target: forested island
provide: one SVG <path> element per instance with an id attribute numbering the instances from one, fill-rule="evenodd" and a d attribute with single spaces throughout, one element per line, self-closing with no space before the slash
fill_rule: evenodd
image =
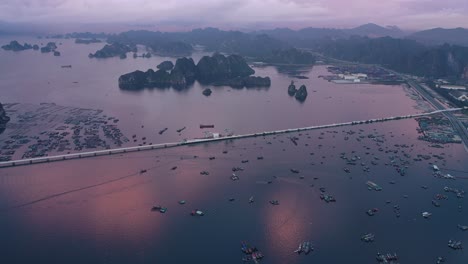
<path id="1" fill-rule="evenodd" d="M 119 57 L 123 59 L 125 59 L 128 52 L 137 52 L 137 50 L 136 46 L 131 46 L 115 42 L 115 43 L 110 44 L 106 44 L 103 48 L 95 52 L 94 54 L 92 53 L 88 54 L 89 58 L 109 58 L 118 56 Z"/>
<path id="2" fill-rule="evenodd" d="M 32 45 L 25 42 L 22 46 L 18 41 L 14 40 L 9 43 L 10 44 L 4 45 L 3 44 L 2 49 L 9 51 L 20 52 L 18 51 L 33 50 L 39 50 L 40 48 L 41 53 L 48 53 L 52 52 L 54 56 L 59 56 L 62 54 L 58 51 L 57 50 L 57 46 L 55 42 L 48 42 L 45 46 L 41 47 L 40 47 L 36 44 Z"/>
<path id="3" fill-rule="evenodd" d="M 236 31 L 224 31 L 213 28 L 207 28 L 205 29 L 197 29 L 187 32 L 157 32 L 141 30 L 136 31 L 134 30 L 108 36 L 106 41 L 108 45 L 90 56 L 91 57 L 104 58 L 122 56 L 128 46 L 132 49 L 137 45 L 141 45 L 145 46 L 148 52 L 162 56 L 179 57 L 190 56 L 196 45 L 201 46 L 205 51 L 220 52 L 228 54 L 237 54 L 249 58 L 249 60 L 258 60 L 269 63 L 284 64 L 314 64 L 315 58 L 312 54 L 293 48 L 293 46 L 285 42 L 273 38 L 265 34 L 252 34 Z"/>
<path id="4" fill-rule="evenodd" d="M 352 29 L 346 30 L 319 28 L 307 28 L 295 31 L 288 29 L 267 30 L 249 33 L 237 31 L 225 31 L 214 28 L 197 29 L 187 32 L 173 32 L 131 31 L 109 36 L 108 41 L 116 41 L 129 44 L 138 44 L 155 47 L 155 51 L 163 48 L 165 43 L 181 43 L 174 48 L 177 52 L 165 49 L 169 53 L 180 53 L 179 48 L 189 50 L 189 46 L 200 45 L 207 51 L 219 52 L 241 55 L 252 61 L 260 61 L 272 64 L 314 64 L 316 59 L 311 53 L 301 50 L 303 48 L 338 59 L 364 63 L 379 64 L 394 70 L 421 76 L 436 78 L 465 78 L 468 74 L 468 42 L 457 41 L 457 34 L 462 30 L 448 30 L 438 29 L 437 32 L 442 32 L 450 43 L 467 45 L 455 45 L 451 44 L 439 45 L 429 45 L 412 39 L 421 39 L 422 34 L 426 42 L 436 39 L 432 31 L 415 33 L 405 38 L 401 38 L 401 31 L 396 28 L 387 28 L 372 24 L 367 24 Z M 366 37 L 370 34 L 374 37 Z"/>
<path id="5" fill-rule="evenodd" d="M 200 47 L 206 51 L 240 55 L 251 61 L 258 61 L 270 64 L 299 65 L 304 64 L 311 65 L 315 63 L 316 59 L 308 50 L 331 58 L 362 63 L 379 64 L 390 69 L 419 76 L 433 78 L 468 79 L 468 45 L 467 38 L 463 35 L 468 31 L 462 28 L 452 29 L 444 29 L 440 28 L 416 32 L 404 37 L 402 31 L 394 27 L 383 27 L 370 23 L 358 27 L 349 29 L 315 28 L 310 27 L 298 30 L 282 28 L 252 32 L 226 31 L 215 28 L 194 29 L 186 32 L 165 32 L 142 30 L 133 30 L 115 34 L 93 33 L 74 33 L 52 37 L 76 38 L 76 43 L 88 43 L 96 41 L 100 38 L 105 38 L 108 45 L 89 56 L 99 58 L 118 57 L 125 58 L 128 50 L 134 51 L 137 45 L 142 45 L 146 47 L 148 53 L 165 56 L 178 57 L 189 56 L 193 51 L 195 47 Z M 16 50 L 30 49 L 31 45 L 19 45 L 19 43 L 11 43 L 3 49 Z"/>
<path id="6" fill-rule="evenodd" d="M 235 55 L 225 56 L 216 52 L 213 56 L 205 56 L 195 65 L 193 58 L 178 58 L 172 70 L 168 70 L 160 69 L 156 71 L 150 69 L 145 72 L 141 71 L 137 71 L 120 76 L 119 81 L 119 86 L 121 89 L 134 90 L 157 87 L 157 88 L 172 87 L 179 89 L 185 88 L 196 80 L 203 84 L 224 85 L 240 88 L 247 87 L 269 87 L 271 82 L 269 77 L 256 77 L 252 76 L 255 72 L 246 62 L 241 56 Z M 166 61 L 164 64 L 169 65 Z"/>
<path id="7" fill-rule="evenodd" d="M 25 45 L 21 45 L 18 41 L 14 40 L 9 43 L 10 44 L 4 45 L 3 44 L 2 49 L 9 51 L 21 51 L 26 50 L 33 49 L 33 45 L 26 43 L 23 44 Z"/>
<path id="8" fill-rule="evenodd" d="M 296 87 L 294 81 L 292 81 L 290 85 L 288 87 L 288 92 L 289 96 L 294 96 L 298 101 L 303 102 L 305 101 L 308 95 L 307 89 L 305 85 L 301 85 L 299 89 L 296 89 Z"/>

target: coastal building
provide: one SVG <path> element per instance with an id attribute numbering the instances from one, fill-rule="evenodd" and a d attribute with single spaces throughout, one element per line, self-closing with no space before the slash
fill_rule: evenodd
<path id="1" fill-rule="evenodd" d="M 468 92 L 459 90 L 452 90 L 454 91 L 450 91 L 450 95 L 455 99 L 462 102 L 468 102 Z"/>
<path id="2" fill-rule="evenodd" d="M 468 101 L 468 95 L 466 94 L 464 94 L 462 95 L 458 97 L 457 96 L 457 100 L 462 101 L 463 102 Z"/>
<path id="3" fill-rule="evenodd" d="M 439 85 L 438 88 L 450 90 L 466 90 L 466 87 L 464 86 L 459 85 L 455 85 L 441 84 L 443 85 Z"/>
<path id="4" fill-rule="evenodd" d="M 362 73 L 358 73 L 356 74 L 338 74 L 338 76 L 340 79 L 347 80 L 363 80 L 368 78 L 367 74 Z"/>

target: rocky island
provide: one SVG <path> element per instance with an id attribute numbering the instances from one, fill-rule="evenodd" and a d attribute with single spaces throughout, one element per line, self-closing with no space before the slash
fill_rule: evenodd
<path id="1" fill-rule="evenodd" d="M 305 85 L 301 85 L 298 91 L 297 91 L 295 96 L 296 100 L 297 100 L 302 102 L 306 100 L 308 93 Z"/>
<path id="2" fill-rule="evenodd" d="M 137 50 L 135 45 L 135 47 L 131 47 L 127 45 L 121 44 L 117 42 L 115 42 L 111 44 L 106 44 L 103 48 L 95 52 L 94 54 L 91 53 L 87 56 L 90 58 L 104 58 L 119 57 L 123 59 L 126 58 L 126 53 L 131 52 L 136 52 Z"/>
<path id="3" fill-rule="evenodd" d="M 301 85 L 299 89 L 296 89 L 296 87 L 293 80 L 291 83 L 288 88 L 288 94 L 291 96 L 295 96 L 296 100 L 300 101 L 301 102 L 305 101 L 308 95 L 307 89 L 305 85 Z"/>
<path id="4" fill-rule="evenodd" d="M 207 88 L 203 90 L 202 94 L 206 96 L 210 96 L 212 94 L 212 90 L 208 88 Z"/>
<path id="5" fill-rule="evenodd" d="M 6 128 L 6 124 L 10 121 L 10 117 L 7 116 L 2 104 L 0 102 L 0 135 Z"/>
<path id="6" fill-rule="evenodd" d="M 57 46 L 55 42 L 50 42 L 46 44 L 46 46 L 40 48 L 37 44 L 32 45 L 27 43 L 23 45 L 21 45 L 18 41 L 14 40 L 15 41 L 11 41 L 8 45 L 1 46 L 4 50 L 19 51 L 34 49 L 32 50 L 39 50 L 39 48 L 42 53 L 51 53 L 51 52 L 56 56 L 61 56 L 60 52 L 56 50 Z"/>
<path id="7" fill-rule="evenodd" d="M 240 77 L 244 77 L 249 76 L 255 73 L 255 72 L 245 61 L 241 56 L 235 55 L 225 56 L 216 52 L 213 56 L 205 56 L 198 62 L 197 67 L 197 76 L 198 80 L 202 81 L 206 81 L 210 82 L 218 80 L 226 80 L 235 78 Z"/>
<path id="8" fill-rule="evenodd" d="M 196 67 L 193 59 L 181 58 L 177 60 L 175 65 L 171 72 L 160 69 L 156 71 L 150 69 L 145 72 L 141 71 L 137 71 L 119 76 L 119 86 L 121 89 L 132 90 L 138 90 L 144 88 L 160 88 L 173 87 L 177 89 L 182 89 L 186 87 L 195 80 Z"/>
<path id="9" fill-rule="evenodd" d="M 40 49 L 42 53 L 46 53 L 55 52 L 57 48 L 57 46 L 55 42 L 50 42 L 46 44 L 46 46 L 40 48 Z"/>
<path id="10" fill-rule="evenodd" d="M 288 87 L 288 93 L 290 96 L 294 96 L 297 91 L 296 87 L 293 80 L 292 82 L 291 80 L 291 84 Z"/>
<path id="11" fill-rule="evenodd" d="M 204 56 L 196 66 L 192 58 L 181 58 L 177 59 L 175 66 L 169 73 L 166 69 L 170 68 L 168 62 L 166 67 L 158 65 L 159 70 L 155 71 L 151 69 L 145 72 L 137 71 L 120 76 L 119 81 L 119 85 L 120 89 L 135 90 L 146 88 L 158 87 L 162 88 L 171 86 L 178 89 L 184 88 L 191 84 L 196 80 L 204 84 L 223 85 L 231 86 L 236 88 L 251 87 L 269 87 L 271 83 L 270 77 L 259 77 L 249 76 L 256 73 L 246 62 L 243 58 L 237 55 L 225 56 L 217 53 L 212 56 Z"/>
<path id="12" fill-rule="evenodd" d="M 26 50 L 33 49 L 33 46 L 27 43 L 24 43 L 24 45 L 21 45 L 18 41 L 14 40 L 9 43 L 10 44 L 4 45 L 3 44 L 2 49 L 10 51 L 21 51 Z"/>
<path id="13" fill-rule="evenodd" d="M 164 61 L 158 65 L 157 64 L 157 68 L 161 70 L 168 71 L 172 70 L 174 68 L 174 64 L 170 61 Z"/>

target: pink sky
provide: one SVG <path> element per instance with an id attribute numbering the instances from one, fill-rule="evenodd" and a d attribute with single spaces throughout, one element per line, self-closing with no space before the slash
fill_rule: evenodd
<path id="1" fill-rule="evenodd" d="M 286 27 L 301 28 L 310 26 L 315 27 L 336 27 L 347 28 L 370 22 L 382 25 L 396 25 L 404 29 L 424 29 L 436 27 L 468 27 L 468 0 L 290 0 L 0 0 L 0 19 L 5 21 L 12 22 L 93 23 L 107 23 L 111 22 L 161 25 L 163 27 L 198 27 L 213 26 L 238 28 L 259 27 Z"/>

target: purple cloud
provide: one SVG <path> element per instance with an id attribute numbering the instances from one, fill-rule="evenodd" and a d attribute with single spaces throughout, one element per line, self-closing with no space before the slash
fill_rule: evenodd
<path id="1" fill-rule="evenodd" d="M 228 26 L 247 27 L 251 25 L 267 25 L 271 27 L 291 26 L 296 27 L 318 26 L 323 27 L 350 27 L 369 22 L 373 22 L 383 25 L 397 25 L 404 28 L 457 27 L 468 27 L 468 0 L 389 0 L 385 1 L 365 0 L 217 0 L 196 1 L 192 0 L 1 0 L 0 5 L 0 17 L 4 20 L 11 22 L 28 22 L 75 23 L 79 22 L 96 23 L 108 22 L 165 24 L 169 23 L 199 26 Z"/>

